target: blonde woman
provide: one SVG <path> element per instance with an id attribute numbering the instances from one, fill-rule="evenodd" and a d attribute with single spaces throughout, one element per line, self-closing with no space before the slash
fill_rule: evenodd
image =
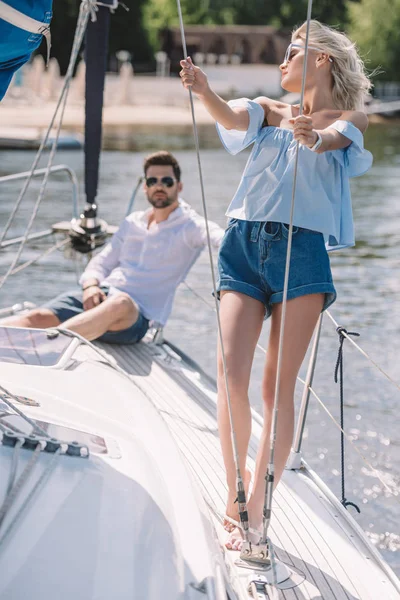
<path id="1" fill-rule="evenodd" d="M 327 251 L 354 245 L 354 238 L 349 179 L 362 174 L 370 168 L 373 158 L 363 147 L 363 134 L 367 127 L 367 118 L 363 111 L 363 100 L 371 85 L 353 43 L 345 35 L 315 21 L 311 21 L 303 115 L 299 116 L 300 107 L 263 97 L 226 102 L 213 92 L 204 73 L 188 59 L 181 61 L 181 76 L 184 87 L 190 87 L 216 121 L 219 134 L 226 149 L 235 154 L 250 145 L 254 145 L 237 191 L 227 211 L 230 220 L 220 249 L 218 291 L 220 295 L 220 314 L 234 424 L 236 432 L 241 472 L 249 486 L 249 474 L 245 469 L 251 426 L 248 386 L 253 358 L 264 318 L 272 317 L 263 384 L 264 425 L 258 453 L 251 496 L 248 502 L 250 527 L 260 530 L 265 491 L 265 476 L 268 460 L 271 418 L 274 396 L 286 253 L 293 183 L 296 143 L 300 142 L 292 246 L 280 391 L 275 462 L 275 485 L 282 474 L 292 444 L 294 417 L 294 391 L 296 378 L 320 313 L 333 303 L 336 297 Z M 226 528 L 230 532 L 226 545 L 228 549 L 241 550 L 242 538 L 239 528 L 230 526 L 230 520 L 237 520 L 236 479 L 221 353 L 219 348 L 218 369 L 218 420 L 221 444 L 227 476 L 228 491 Z M 289 92 L 300 93 L 305 55 L 306 23 L 293 33 L 283 62 L 280 66 L 283 88 Z"/>

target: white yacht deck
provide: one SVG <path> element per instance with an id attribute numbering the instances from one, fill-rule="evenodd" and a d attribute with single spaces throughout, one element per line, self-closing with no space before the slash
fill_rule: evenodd
<path id="1" fill-rule="evenodd" d="M 346 511 L 315 476 L 305 466 L 299 470 L 287 470 L 274 495 L 271 537 L 278 558 L 294 570 L 293 579 L 299 585 L 279 592 L 279 597 L 285 600 L 400 600 L 399 582 Z M 194 473 L 213 515 L 222 547 L 226 534 L 221 525 L 226 489 L 222 457 L 219 444 L 216 417 L 216 395 L 214 383 L 197 369 L 195 365 L 165 344 L 161 346 L 145 343 L 129 347 L 96 344 L 130 374 L 136 383 L 157 407 L 163 416 L 188 464 Z M 234 562 L 239 556 L 237 552 L 225 551 L 228 567 L 242 593 L 246 591 L 251 571 L 234 566 Z M 257 444 L 261 429 L 259 416 L 254 415 L 252 435 L 249 452 L 249 467 L 253 470 Z"/>

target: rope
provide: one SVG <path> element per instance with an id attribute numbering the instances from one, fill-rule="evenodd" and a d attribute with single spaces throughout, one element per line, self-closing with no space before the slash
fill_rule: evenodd
<path id="1" fill-rule="evenodd" d="M 25 511 L 33 505 L 33 499 L 44 485 L 54 469 L 56 465 L 56 462 L 60 455 L 61 451 L 61 447 L 55 451 L 49 462 L 49 463 L 33 488 L 24 501 L 14 518 L 11 522 L 8 527 L 0 538 L 0 550 L 6 540 L 15 528 Z M 41 445 L 38 445 L 34 452 L 34 456 L 39 458 L 41 449 Z M 38 447 L 39 451 L 37 453 Z"/>
<path id="2" fill-rule="evenodd" d="M 388 374 L 370 357 L 368 353 L 361 348 L 347 333 L 344 329 L 343 333 L 344 337 L 350 341 L 354 347 L 378 369 L 399 391 L 400 389 L 400 385 Z M 326 311 L 327 316 L 331 319 L 337 329 L 339 326 L 329 311 Z"/>
<path id="3" fill-rule="evenodd" d="M 237 441 L 234 425 L 231 399 L 230 394 L 227 371 L 226 358 L 222 334 L 215 275 L 208 219 L 208 213 L 206 204 L 199 145 L 199 141 L 194 109 L 192 89 L 188 88 L 194 137 L 199 176 L 203 211 L 205 221 L 208 253 L 213 287 L 218 332 L 223 368 L 225 386 L 227 398 L 227 404 L 230 422 L 232 445 L 236 470 L 238 512 L 243 526 L 245 540 L 248 541 L 248 529 L 249 527 L 245 493 L 243 480 L 239 464 L 239 457 Z M 184 58 L 187 59 L 187 48 L 180 0 L 177 0 L 177 5 Z"/>
<path id="4" fill-rule="evenodd" d="M 311 393 L 319 403 L 331 419 L 337 428 L 342 432 L 346 439 L 353 447 L 368 467 L 375 475 L 389 493 L 390 494 L 396 497 L 400 494 L 396 491 L 393 491 L 386 483 L 381 476 L 379 472 L 368 460 L 357 447 L 354 443 L 351 437 L 342 429 L 340 425 L 324 403 L 319 397 L 312 387 L 308 387 Z M 298 379 L 304 386 L 306 383 L 302 378 L 298 377 Z"/>
<path id="5" fill-rule="evenodd" d="M 263 541 L 267 540 L 267 534 L 271 518 L 273 489 L 274 485 L 274 462 L 276 442 L 277 423 L 279 402 L 280 382 L 282 367 L 283 345 L 286 320 L 286 313 L 288 289 L 293 229 L 293 221 L 298 168 L 299 147 L 300 145 L 297 140 L 296 147 L 294 169 L 294 174 L 291 203 L 288 242 L 286 258 L 282 308 L 278 352 L 276 380 L 273 411 L 270 438 L 270 451 L 266 477 L 267 482 L 264 509 L 263 536 Z M 310 24 L 312 11 L 312 0 L 308 0 L 307 20 L 302 80 L 299 115 L 300 117 L 303 112 L 308 53 Z"/>
<path id="6" fill-rule="evenodd" d="M 17 396 L 16 396 L 1 385 L 0 386 L 0 391 L 4 393 L 0 395 L 1 400 L 10 408 L 17 414 L 22 418 L 38 433 L 43 436 L 47 438 L 51 438 L 47 431 L 46 431 L 35 422 L 28 417 L 19 409 L 11 402 L 7 398 L 12 398 L 17 402 L 19 401 Z"/>
<path id="7" fill-rule="evenodd" d="M 42 447 L 39 441 L 23 471 L 18 479 L 6 497 L 0 509 L 0 530 L 2 525 L 7 514 L 24 486 L 27 482 L 33 470 L 36 463 L 39 458 Z"/>
<path id="8" fill-rule="evenodd" d="M 53 252 L 70 243 L 70 239 L 69 238 L 59 242 L 55 244 L 39 255 L 33 259 L 29 260 L 12 270 L 9 274 L 9 276 L 16 274 L 21 271 L 28 267 L 37 262 L 41 259 L 49 255 Z M 3 278 L 0 278 L 0 284 L 3 280 Z"/>
<path id="9" fill-rule="evenodd" d="M 25 441 L 23 437 L 20 437 L 16 442 L 14 449 L 11 467 L 6 493 L 6 497 L 9 495 L 13 487 L 17 471 L 18 460 L 19 456 L 19 451 Z"/>
<path id="10" fill-rule="evenodd" d="M 343 344 L 345 339 L 344 332 L 349 336 L 358 336 L 361 334 L 354 332 L 348 332 L 342 327 L 338 327 L 336 330 L 339 336 L 339 347 L 336 365 L 335 367 L 334 378 L 335 383 L 338 383 L 338 377 L 339 375 L 340 395 L 340 416 L 341 438 L 341 493 L 342 495 L 341 502 L 344 507 L 353 506 L 360 514 L 360 508 L 355 503 L 348 501 L 345 496 L 345 457 L 344 434 L 343 435 L 344 427 L 344 389 L 343 366 Z"/>
<path id="11" fill-rule="evenodd" d="M 0 282 L 0 291 L 11 274 L 14 269 L 20 257 L 32 227 L 42 201 L 56 151 L 68 95 L 70 85 L 73 75 L 75 65 L 86 28 L 89 16 L 95 20 L 96 3 L 92 0 L 83 0 L 81 4 L 68 69 L 64 80 L 64 84 L 62 89 L 52 118 L 32 165 L 29 175 L 24 184 L 13 210 L 3 231 L 0 237 L 0 247 L 4 240 L 34 175 L 34 172 L 45 147 L 59 109 L 61 105 L 60 119 L 58 124 L 55 138 L 51 149 L 50 154 L 40 190 L 29 222 L 19 248 L 13 261 L 5 275 Z"/>

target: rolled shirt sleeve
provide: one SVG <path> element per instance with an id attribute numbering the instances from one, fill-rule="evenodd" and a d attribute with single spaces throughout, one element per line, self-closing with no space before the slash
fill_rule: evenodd
<path id="1" fill-rule="evenodd" d="M 121 250 L 129 224 L 126 218 L 113 236 L 110 243 L 108 243 L 102 251 L 91 259 L 85 270 L 81 276 L 79 282 L 82 286 L 86 280 L 94 278 L 97 279 L 100 283 L 105 279 L 118 264 Z"/>
<path id="2" fill-rule="evenodd" d="M 336 150 L 332 153 L 334 157 L 342 166 L 346 168 L 349 177 L 354 177 L 362 175 L 371 167 L 373 160 L 372 154 L 368 151 L 364 149 L 364 140 L 362 132 L 351 122 L 344 120 L 338 120 L 328 127 L 334 129 L 347 138 L 352 142 L 349 146 L 343 149 Z"/>
<path id="3" fill-rule="evenodd" d="M 262 128 L 263 123 L 265 119 L 265 115 L 264 110 L 260 104 L 252 100 L 244 98 L 229 101 L 228 104 L 231 108 L 239 107 L 243 107 L 247 109 L 249 114 L 249 125 L 247 131 L 231 130 L 227 129 L 217 122 L 216 125 L 219 136 L 226 150 L 233 155 L 235 155 L 255 141 Z"/>
<path id="4" fill-rule="evenodd" d="M 187 245 L 191 248 L 204 248 L 207 244 L 207 232 L 204 218 L 200 218 L 195 221 L 197 222 L 191 222 L 185 230 L 185 240 Z M 210 235 L 211 246 L 215 249 L 219 249 L 223 237 L 225 232 L 224 229 L 214 222 L 209 220 L 208 223 Z"/>

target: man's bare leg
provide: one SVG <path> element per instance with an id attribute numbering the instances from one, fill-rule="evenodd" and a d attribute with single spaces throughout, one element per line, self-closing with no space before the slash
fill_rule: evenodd
<path id="1" fill-rule="evenodd" d="M 77 333 L 88 340 L 95 340 L 108 331 L 118 331 L 126 329 L 130 327 L 137 321 L 139 314 L 139 310 L 137 306 L 127 294 L 123 293 L 119 293 L 114 296 L 108 297 L 99 305 L 91 309 L 73 317 L 62 323 L 61 327 Z"/>
<path id="2" fill-rule="evenodd" d="M 35 308 L 24 314 L 19 315 L 15 315 L 1 319 L 0 320 L 0 326 L 19 327 L 33 328 L 44 329 L 50 327 L 56 327 L 60 325 L 60 321 L 50 309 L 44 308 Z"/>
<path id="3" fill-rule="evenodd" d="M 138 307 L 128 295 L 124 293 L 119 293 L 114 296 L 108 297 L 98 306 L 73 317 L 61 324 L 60 321 L 50 309 L 44 308 L 33 309 L 24 315 L 17 315 L 5 318 L 0 321 L 0 326 L 23 327 L 44 329 L 50 327 L 55 327 L 60 326 L 75 332 L 81 335 L 90 341 L 96 339 L 108 331 L 119 331 L 130 327 L 137 321 L 139 314 Z"/>

